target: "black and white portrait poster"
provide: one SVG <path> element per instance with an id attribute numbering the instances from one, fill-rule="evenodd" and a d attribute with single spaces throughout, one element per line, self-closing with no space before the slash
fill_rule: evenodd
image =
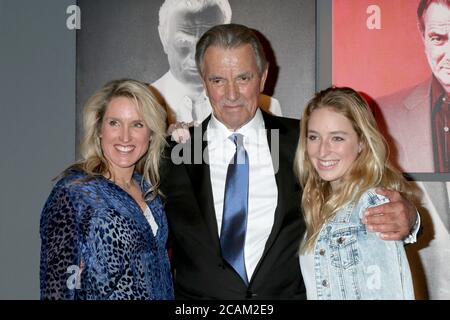
<path id="1" fill-rule="evenodd" d="M 284 0 L 282 6 L 278 1 L 264 0 L 134 0 L 127 1 L 112 0 L 79 0 L 78 4 L 81 10 L 81 28 L 77 34 L 77 140 L 79 140 L 81 127 L 80 117 L 82 108 L 90 95 L 108 81 L 113 79 L 132 78 L 151 84 L 159 90 L 172 109 L 173 113 L 169 121 L 202 121 L 211 110 L 202 106 L 197 97 L 201 97 L 202 88 L 199 76 L 194 74 L 193 53 L 197 39 L 211 26 L 224 23 L 236 23 L 243 24 L 257 31 L 265 50 L 269 63 L 269 74 L 260 103 L 266 104 L 269 112 L 292 118 L 299 118 L 306 103 L 313 95 L 315 87 L 315 2 L 306 0 Z"/>

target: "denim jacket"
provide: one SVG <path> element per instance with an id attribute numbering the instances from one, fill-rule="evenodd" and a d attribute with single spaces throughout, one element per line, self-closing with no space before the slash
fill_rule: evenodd
<path id="1" fill-rule="evenodd" d="M 316 242 L 313 254 L 314 259 L 315 281 L 317 293 L 317 299 L 321 300 L 338 299 L 415 299 L 410 270 L 402 241 L 385 241 L 380 239 L 376 233 L 367 231 L 361 219 L 366 209 L 390 201 L 386 198 L 377 194 L 372 189 L 362 195 L 359 201 L 350 203 L 338 211 L 334 217 L 322 227 Z"/>

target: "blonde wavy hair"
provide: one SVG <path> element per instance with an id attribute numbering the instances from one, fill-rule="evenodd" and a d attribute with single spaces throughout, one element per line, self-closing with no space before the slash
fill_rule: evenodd
<path id="1" fill-rule="evenodd" d="M 318 93 L 309 101 L 301 119 L 300 128 L 300 137 L 296 152 L 294 163 L 294 170 L 303 189 L 301 203 L 306 224 L 306 236 L 300 248 L 300 252 L 307 252 L 313 249 L 315 242 L 323 224 L 333 217 L 338 210 L 350 202 L 358 200 L 364 192 L 373 187 L 383 187 L 401 192 L 408 197 L 412 196 L 412 188 L 404 177 L 388 162 L 388 147 L 385 140 L 379 131 L 373 115 L 367 103 L 357 91 L 347 87 L 331 87 Z M 313 112 L 322 108 L 329 108 L 347 118 L 352 124 L 362 146 L 362 150 L 344 177 L 337 190 L 332 190 L 329 182 L 322 180 L 314 168 L 307 154 L 307 144 L 308 122 Z"/>
<path id="2" fill-rule="evenodd" d="M 83 127 L 84 131 L 81 144 L 81 155 L 82 159 L 68 169 L 80 169 L 86 172 L 91 177 L 103 175 L 111 176 L 108 163 L 104 155 L 101 147 L 100 134 L 104 115 L 108 105 L 111 100 L 116 97 L 126 97 L 134 101 L 146 124 L 151 131 L 151 137 L 148 150 L 138 162 L 135 167 L 135 171 L 142 175 L 141 186 L 144 180 L 151 185 L 151 188 L 145 192 L 144 196 L 145 200 L 152 200 L 157 194 L 161 194 L 159 189 L 160 183 L 160 177 L 159 173 L 161 156 L 164 149 L 167 143 L 165 138 L 166 130 L 166 112 L 149 88 L 147 84 L 131 79 L 122 79 L 108 82 L 91 97 L 87 102 L 83 111 Z"/>

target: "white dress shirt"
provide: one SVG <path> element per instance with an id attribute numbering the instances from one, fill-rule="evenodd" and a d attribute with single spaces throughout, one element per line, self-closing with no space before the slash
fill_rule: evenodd
<path id="1" fill-rule="evenodd" d="M 230 131 L 212 115 L 207 129 L 208 151 L 210 167 L 210 173 L 217 224 L 220 238 L 220 232 L 222 223 L 225 183 L 228 166 L 237 148 L 229 138 L 234 133 L 241 133 L 244 137 L 243 143 L 249 158 L 249 188 L 248 211 L 247 228 L 244 251 L 246 270 L 249 281 L 263 253 L 266 242 L 270 234 L 274 221 L 275 210 L 277 205 L 278 193 L 272 161 L 262 114 L 258 108 L 255 116 L 251 121 L 235 132 Z"/>
<path id="2" fill-rule="evenodd" d="M 158 90 L 158 91 L 164 99 L 167 106 L 172 114 L 169 118 L 170 122 L 176 121 L 189 123 L 193 121 L 200 123 L 211 114 L 212 108 L 204 90 L 194 100 L 190 98 L 193 95 L 190 89 L 184 84 L 174 77 L 170 70 L 151 85 Z M 262 109 L 276 116 L 282 116 L 281 107 L 279 102 L 277 99 L 261 94 L 259 104 Z"/>

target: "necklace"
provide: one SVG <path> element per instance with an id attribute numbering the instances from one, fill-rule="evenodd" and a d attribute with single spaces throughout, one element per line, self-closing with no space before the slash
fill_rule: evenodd
<path id="1" fill-rule="evenodd" d="M 118 186 L 124 190 L 128 192 L 130 191 L 134 183 L 132 176 L 129 182 L 124 179 L 115 179 L 115 177 L 113 176 L 109 176 L 104 175 L 107 179 L 111 181 Z"/>
<path id="2" fill-rule="evenodd" d="M 130 191 L 132 187 L 133 181 L 127 182 L 125 181 L 121 182 L 114 180 L 112 180 L 113 182 L 124 190 L 128 192 L 129 191 Z"/>
<path id="3" fill-rule="evenodd" d="M 128 191 L 129 189 L 130 191 L 131 185 L 130 187 L 130 183 L 125 182 L 122 186 L 124 189 Z"/>
<path id="4" fill-rule="evenodd" d="M 122 184 L 116 183 L 120 186 L 125 190 L 128 191 L 131 189 L 131 183 L 133 182 L 125 182 Z"/>

